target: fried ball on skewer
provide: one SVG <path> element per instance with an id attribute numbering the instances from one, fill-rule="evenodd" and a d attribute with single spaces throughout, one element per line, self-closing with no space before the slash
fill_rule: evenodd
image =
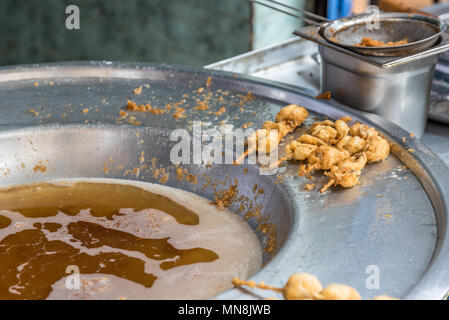
<path id="1" fill-rule="evenodd" d="M 258 284 L 254 281 L 246 281 L 235 278 L 231 281 L 236 287 L 247 286 L 251 288 L 257 288 L 274 291 L 282 294 L 285 300 L 361 300 L 361 297 L 357 290 L 349 286 L 335 283 L 330 285 L 323 289 L 321 284 L 317 277 L 307 273 L 300 273 L 291 275 L 284 287 L 280 288 L 269 286 L 262 282 Z M 380 296 L 374 299 L 382 300 L 380 299 L 395 299 L 387 296 Z"/>
<path id="2" fill-rule="evenodd" d="M 381 296 L 377 296 L 372 299 L 373 300 L 400 300 L 397 298 L 391 297 L 387 295 L 379 295 Z"/>
<path id="3" fill-rule="evenodd" d="M 310 274 L 306 273 L 299 273 L 290 276 L 286 284 L 281 288 L 274 287 L 267 285 L 263 282 L 258 284 L 254 281 L 247 281 L 236 278 L 232 280 L 233 285 L 237 287 L 246 286 L 253 288 L 257 288 L 261 289 L 274 291 L 282 294 L 285 300 L 310 300 L 314 298 L 322 290 L 322 286 L 319 280 L 314 276 Z"/>
<path id="4" fill-rule="evenodd" d="M 260 145 L 267 152 L 273 151 L 279 144 L 282 139 L 289 133 L 293 131 L 298 126 L 308 117 L 308 113 L 306 109 L 297 105 L 292 104 L 281 109 L 276 116 L 276 122 L 268 121 L 265 122 L 262 128 L 253 133 L 248 139 L 248 149 L 234 162 L 238 164 L 242 163 L 245 157 L 257 151 L 263 151 L 258 149 Z M 266 139 L 269 143 L 269 147 L 263 147 L 268 145 L 263 141 L 259 141 L 258 136 L 266 136 L 271 138 L 267 139 Z M 272 138 L 275 134 L 272 133 L 273 129 L 277 131 L 278 139 Z M 273 142 L 277 139 L 277 143 Z"/>
<path id="5" fill-rule="evenodd" d="M 267 153 L 271 152 L 276 149 L 280 142 L 282 138 L 278 131 L 274 130 L 264 129 L 258 129 L 249 136 L 247 141 L 248 147 L 246 151 L 237 159 L 236 159 L 235 163 L 238 164 L 242 163 L 245 157 L 257 151 Z"/>
<path id="6" fill-rule="evenodd" d="M 361 297 L 357 291 L 353 288 L 346 285 L 340 284 L 331 284 L 319 293 L 316 297 L 317 300 L 361 300 Z"/>
<path id="7" fill-rule="evenodd" d="M 322 286 L 318 278 L 310 274 L 306 273 L 297 273 L 299 274 L 294 274 L 290 277 L 285 285 L 282 289 L 282 294 L 286 300 L 307 300 L 312 299 L 322 290 Z"/>

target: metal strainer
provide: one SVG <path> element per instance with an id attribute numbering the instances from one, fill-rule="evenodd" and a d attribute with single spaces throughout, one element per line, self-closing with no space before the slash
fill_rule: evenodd
<path id="1" fill-rule="evenodd" d="M 275 10 L 297 18 L 320 27 L 318 32 L 329 42 L 336 45 L 361 54 L 376 56 L 404 56 L 419 52 L 429 48 L 436 44 L 439 39 L 441 34 L 447 30 L 447 24 L 439 18 L 427 15 L 402 13 L 379 13 L 379 27 L 377 28 L 370 25 L 373 20 L 373 16 L 366 14 L 336 20 L 332 21 L 318 15 L 271 0 L 264 0 L 277 6 L 268 5 L 267 3 L 255 0 L 249 0 L 252 2 L 257 3 Z M 406 39 L 409 43 L 401 45 L 371 47 L 359 46 L 363 38 L 369 38 L 387 43 L 400 41 Z M 286 10 L 291 10 L 303 13 L 304 16 L 296 15 Z"/>

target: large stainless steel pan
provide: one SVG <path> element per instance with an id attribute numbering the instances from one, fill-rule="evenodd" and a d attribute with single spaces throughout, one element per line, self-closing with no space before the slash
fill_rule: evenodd
<path id="1" fill-rule="evenodd" d="M 170 131 L 179 127 L 190 130 L 191 120 L 203 120 L 213 127 L 222 121 L 239 126 L 249 121 L 259 127 L 266 119 L 272 119 L 281 106 L 292 103 L 306 106 L 314 117 L 335 119 L 347 115 L 378 128 L 394 145 L 394 154 L 386 162 L 370 166 L 362 178 L 362 184 L 352 189 L 336 189 L 324 195 L 304 190 L 305 179 L 296 176 L 297 166 L 291 165 L 279 176 L 260 176 L 257 167 L 249 166 L 246 175 L 241 167 L 230 165 L 215 165 L 208 167 L 189 165 L 188 169 L 198 177 L 198 185 L 178 181 L 172 171 L 167 184 L 200 194 L 213 200 L 215 191 L 207 185 L 207 177 L 224 182 L 223 189 L 239 178 L 239 193 L 253 199 L 255 204 L 263 207 L 261 214 L 274 226 L 278 241 L 272 253 L 264 253 L 265 266 L 252 279 L 281 286 L 293 272 L 309 272 L 317 275 L 324 284 L 339 282 L 354 286 L 366 299 L 382 293 L 403 298 L 442 298 L 449 288 L 449 240 L 448 235 L 449 191 L 449 171 L 442 161 L 416 139 L 411 139 L 405 131 L 380 117 L 314 98 L 290 88 L 244 76 L 215 71 L 137 63 L 77 62 L 0 68 L 0 171 L 5 174 L 0 181 L 0 187 L 60 178 L 81 177 L 107 177 L 157 182 L 153 175 L 141 172 L 137 175 L 125 171 L 141 165 L 140 158 L 142 150 L 148 158 L 157 157 L 159 166 L 170 168 L 169 151 L 174 142 L 169 140 Z M 174 122 L 172 115 L 134 114 L 139 125 L 117 123 L 119 109 L 123 109 L 127 98 L 160 106 L 167 102 L 185 99 L 186 118 Z M 198 87 L 205 87 L 208 76 L 212 79 L 210 88 L 214 93 L 228 91 L 227 112 L 215 119 L 206 112 L 195 111 L 196 102 L 192 94 Z M 232 99 L 239 99 L 236 94 L 251 91 L 256 99 L 245 104 L 243 112 L 233 104 Z M 379 268 L 379 288 L 366 287 L 366 281 L 372 266 Z M 234 289 L 221 294 L 220 298 L 255 298 L 250 293 Z M 263 243 L 268 239 L 253 217 L 249 222 Z M 115 165 L 124 164 L 124 170 L 103 170 L 112 157 Z M 34 172 L 33 166 L 40 161 L 47 163 L 48 172 Z M 266 191 L 255 199 L 253 191 L 255 183 Z M 146 84 L 140 95 L 133 95 L 133 88 Z M 255 291 L 260 297 L 273 297 L 271 293 Z M 230 207 L 238 213 L 238 201 Z M 39 112 L 39 116 L 28 111 L 32 108 Z"/>

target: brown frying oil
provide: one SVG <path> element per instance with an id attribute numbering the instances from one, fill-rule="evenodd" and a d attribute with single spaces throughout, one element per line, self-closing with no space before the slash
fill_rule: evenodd
<path id="1" fill-rule="evenodd" d="M 0 229 L 5 228 L 9 226 L 11 222 L 11 218 L 10 220 L 9 218 L 2 215 L 0 215 Z"/>
<path id="2" fill-rule="evenodd" d="M 199 247 L 188 249 L 178 249 L 169 243 L 170 237 L 154 238 L 139 237 L 132 233 L 106 227 L 101 221 L 111 221 L 124 214 L 119 211 L 124 208 L 132 208 L 134 213 L 146 209 L 157 209 L 173 217 L 179 225 L 196 225 L 200 222 L 198 215 L 170 198 L 127 184 L 79 182 L 70 185 L 62 185 L 46 183 L 35 185 L 28 185 L 0 190 L 0 210 L 21 214 L 25 222 L 31 220 L 31 224 L 23 230 L 17 227 L 19 223 L 11 225 L 11 219 L 0 214 L 0 228 L 8 228 L 13 231 L 0 239 L 0 299 L 44 299 L 49 296 L 53 284 L 67 275 L 66 268 L 72 265 L 78 266 L 81 274 L 108 274 L 132 281 L 150 289 L 158 277 L 145 267 L 145 261 L 139 258 L 139 254 L 156 261 L 160 261 L 160 270 L 167 270 L 180 266 L 215 261 L 219 256 L 213 251 Z M 49 217 L 53 217 L 61 213 L 70 216 L 70 221 L 64 225 L 55 222 L 41 221 Z M 76 215 L 88 208 L 93 219 L 89 221 L 80 220 Z M 117 250 L 112 252 L 94 251 L 84 251 L 106 247 Z M 58 233 L 64 228 L 64 239 L 49 237 Z"/>
<path id="3" fill-rule="evenodd" d="M 0 209 L 18 212 L 26 217 L 33 218 L 55 216 L 59 211 L 71 216 L 75 216 L 83 209 L 89 209 L 92 216 L 113 219 L 113 215 L 120 215 L 119 211 L 123 208 L 132 208 L 136 211 L 151 208 L 160 210 L 174 217 L 178 223 L 189 225 L 196 225 L 199 221 L 198 215 L 167 197 L 144 190 L 135 186 L 118 184 L 80 182 L 70 187 L 46 183 L 38 185 L 30 185 L 8 188 L 0 192 Z"/>

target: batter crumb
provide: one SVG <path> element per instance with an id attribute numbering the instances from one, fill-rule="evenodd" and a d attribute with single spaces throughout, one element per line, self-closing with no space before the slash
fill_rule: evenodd
<path id="1" fill-rule="evenodd" d="M 142 91 L 143 86 L 140 86 L 138 87 L 133 90 L 134 94 L 139 95 L 143 92 Z"/>
<path id="2" fill-rule="evenodd" d="M 214 201 L 218 208 L 223 209 L 227 207 L 234 201 L 238 194 L 238 179 L 235 179 L 234 184 L 235 185 L 230 185 L 230 187 L 229 188 L 218 193 L 216 193 L 215 200 L 216 201 Z"/>
<path id="3" fill-rule="evenodd" d="M 181 107 L 177 107 L 176 110 L 176 112 L 171 115 L 175 118 L 183 118 L 187 115 L 185 115 L 186 110 L 185 109 Z"/>
<path id="4" fill-rule="evenodd" d="M 307 184 L 305 185 L 305 189 L 309 191 L 313 190 L 315 188 L 315 184 L 311 183 L 313 184 Z"/>
<path id="5" fill-rule="evenodd" d="M 161 114 L 165 113 L 165 110 L 159 109 L 158 108 L 152 107 L 150 103 L 145 104 L 147 105 L 140 104 L 142 105 L 138 105 L 133 101 L 131 100 L 127 100 L 127 105 L 126 110 L 130 111 L 141 112 L 146 112 L 154 114 Z"/>
<path id="6" fill-rule="evenodd" d="M 327 91 L 323 93 L 316 96 L 315 98 L 321 100 L 331 100 L 332 96 L 330 91 Z"/>
<path id="7" fill-rule="evenodd" d="M 37 117 L 39 116 L 39 112 L 37 111 L 33 108 L 32 108 L 28 110 L 29 113 Z"/>
<path id="8" fill-rule="evenodd" d="M 225 107 L 221 107 L 218 111 L 214 113 L 217 117 L 218 116 L 224 113 L 225 111 L 226 113 L 226 109 Z"/>
<path id="9" fill-rule="evenodd" d="M 44 173 L 45 172 L 47 171 L 47 167 L 43 163 L 39 163 L 34 166 L 33 170 L 35 173 L 40 172 Z"/>

